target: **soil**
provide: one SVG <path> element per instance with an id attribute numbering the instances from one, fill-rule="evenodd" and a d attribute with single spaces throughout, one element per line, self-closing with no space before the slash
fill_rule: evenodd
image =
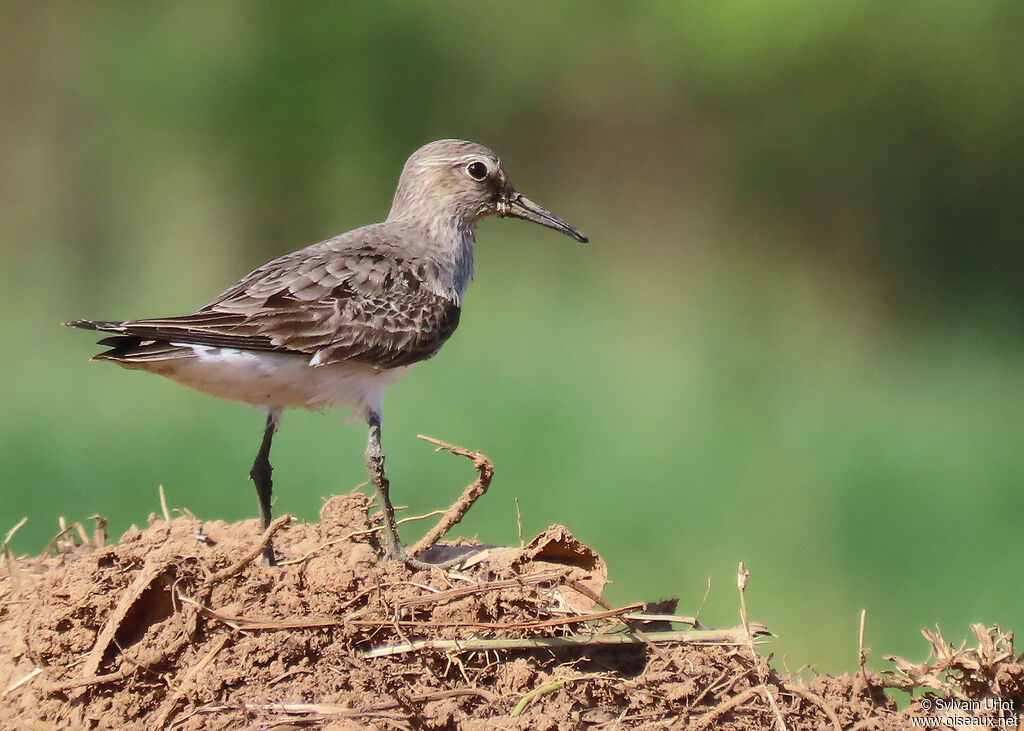
<path id="1" fill-rule="evenodd" d="M 378 527 L 365 495 L 358 492 L 329 499 L 316 525 L 278 519 L 272 527 L 282 566 L 262 566 L 256 522 L 227 523 L 152 517 L 146 529 L 131 529 L 114 545 L 104 545 L 103 536 L 62 537 L 43 557 L 5 557 L 0 586 L 0 727 L 7 729 L 468 729 L 909 729 L 912 717 L 958 716 L 962 726 L 986 718 L 1014 722 L 1024 705 L 1024 669 L 1013 652 L 1012 637 L 995 628 L 973 627 L 977 646 L 951 646 L 936 633 L 926 634 L 934 649 L 929 662 L 915 665 L 893 657 L 895 671 L 799 679 L 773 670 L 758 643 L 765 630 L 755 623 L 716 632 L 673 614 L 674 605 L 610 607 L 599 597 L 607 579 L 603 559 L 557 525 L 521 548 L 476 548 L 465 540 L 432 548 L 436 555 L 470 552 L 460 569 L 413 572 L 397 562 L 379 560 Z M 908 707 L 900 710 L 885 687 L 916 691 Z"/>

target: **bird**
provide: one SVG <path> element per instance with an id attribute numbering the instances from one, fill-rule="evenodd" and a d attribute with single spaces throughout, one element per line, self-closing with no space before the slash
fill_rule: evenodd
<path id="1" fill-rule="evenodd" d="M 398 532 L 381 445 L 383 396 L 388 386 L 415 365 L 435 355 L 459 325 L 465 291 L 474 274 L 473 255 L 478 221 L 491 215 L 532 221 L 585 243 L 589 239 L 570 224 L 515 190 L 499 157 L 487 147 L 465 140 L 441 139 L 422 146 L 406 159 L 387 218 L 283 255 L 255 269 L 210 302 L 188 315 L 119 321 L 73 320 L 63 325 L 106 333 L 97 343 L 108 348 L 91 359 L 160 375 L 201 392 L 267 410 L 261 443 L 249 474 L 258 495 L 261 527 L 265 531 L 271 523 L 272 471 L 269 452 L 284 409 L 349 408 L 367 424 L 366 470 L 381 504 L 386 539 L 382 554 L 414 569 L 433 568 L 406 552 Z M 264 564 L 275 565 L 277 557 L 270 541 L 263 550 Z"/>

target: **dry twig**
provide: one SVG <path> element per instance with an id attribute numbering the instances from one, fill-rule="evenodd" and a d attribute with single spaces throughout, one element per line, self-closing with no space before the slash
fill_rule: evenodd
<path id="1" fill-rule="evenodd" d="M 206 584 L 210 586 L 230 578 L 240 573 L 244 568 L 262 555 L 264 549 L 270 542 L 275 534 L 292 520 L 291 515 L 283 515 L 273 521 L 264 532 L 259 542 L 252 547 L 249 552 L 234 564 L 212 575 L 206 580 Z"/>
<path id="2" fill-rule="evenodd" d="M 824 713 L 832 725 L 834 731 L 842 731 L 843 727 L 837 716 L 831 707 L 821 697 L 809 690 L 801 688 L 793 684 L 783 683 L 782 686 L 786 691 L 798 696 L 819 707 Z"/>
<path id="3" fill-rule="evenodd" d="M 434 452 L 446 451 L 471 459 L 478 474 L 477 479 L 465 489 L 463 493 L 445 512 L 444 517 L 422 538 L 413 545 L 409 552 L 412 556 L 434 545 L 446 535 L 468 512 L 472 506 L 487 490 L 493 478 L 494 472 L 493 463 L 483 454 L 469 450 L 423 435 L 417 435 L 419 439 L 438 445 Z"/>
<path id="4" fill-rule="evenodd" d="M 714 680 L 709 684 L 691 701 L 687 705 L 687 709 L 691 709 L 697 706 L 706 695 L 715 690 L 716 690 L 728 674 L 731 668 L 727 667 L 722 670 L 722 671 L 715 680 Z"/>
<path id="5" fill-rule="evenodd" d="M 229 640 L 229 636 L 223 635 L 214 642 L 214 647 L 195 665 L 188 670 L 182 682 L 164 702 L 153 724 L 158 729 L 165 728 L 175 711 L 180 700 L 184 698 L 189 687 L 195 677 L 206 668 L 213 659 L 223 648 Z"/>
<path id="6" fill-rule="evenodd" d="M 721 716 L 757 696 L 760 690 L 761 686 L 754 686 L 739 694 L 720 704 L 696 721 L 693 727 L 695 731 L 708 727 L 712 724 Z"/>

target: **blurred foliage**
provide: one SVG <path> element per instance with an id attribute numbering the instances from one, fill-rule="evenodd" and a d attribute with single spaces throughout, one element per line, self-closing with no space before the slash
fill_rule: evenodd
<path id="1" fill-rule="evenodd" d="M 707 5 L 674 3 L 522 5 L 513 14 L 467 2 L 437 7 L 396 3 L 335 4 L 297 11 L 291 4 L 219 3 L 213 8 L 195 4 L 7 5 L 5 84 L 9 127 L 42 116 L 59 144 L 61 174 L 78 210 L 64 221 L 80 236 L 96 231 L 93 246 L 67 247 L 90 270 L 124 243 L 107 233 L 118 200 L 154 163 L 173 167 L 185 148 L 221 186 L 231 188 L 243 250 L 268 256 L 295 238 L 295 223 L 329 220 L 343 199 L 346 211 L 373 210 L 390 192 L 397 165 L 423 140 L 447 134 L 486 138 L 516 160 L 538 150 L 568 164 L 566 178 L 597 197 L 636 187 L 661 199 L 690 188 L 725 187 L 722 203 L 759 228 L 762 222 L 801 233 L 792 240 L 812 255 L 869 273 L 904 304 L 916 297 L 957 307 L 962 297 L 1023 296 L 1017 276 L 1024 264 L 1017 211 L 1024 189 L 1024 117 L 1024 9 L 1019 2 L 817 3 L 792 0 L 771 5 L 735 1 Z"/>
<path id="2" fill-rule="evenodd" d="M 520 496 L 528 531 L 562 521 L 609 558 L 621 602 L 679 593 L 684 611 L 696 610 L 708 575 L 715 583 L 703 618 L 710 624 L 733 623 L 735 562 L 751 566 L 750 613 L 779 633 L 778 654 L 830 670 L 854 667 L 859 610 L 868 607 L 869 643 L 881 653 L 921 654 L 917 628 L 939 621 L 951 637 L 975 620 L 1022 626 L 1024 601 L 1014 544 L 1024 499 L 1021 199 L 1024 192 L 1024 9 L 1017 0 L 781 2 L 488 4 L 464 0 L 448 3 L 5 3 L 0 9 L 0 275 L 6 348 L 0 364 L 0 523 L 32 518 L 14 541 L 19 550 L 38 550 L 52 536 L 54 515 L 110 514 L 115 532 L 156 508 L 156 484 L 165 482 L 171 501 L 212 520 L 254 517 L 255 500 L 246 478 L 262 417 L 152 378 L 84 363 L 92 342 L 55 326 L 63 318 L 161 315 L 189 311 L 270 257 L 385 216 L 402 161 L 421 143 L 448 135 L 478 140 L 501 153 L 517 186 L 591 235 L 588 248 L 514 221 L 482 225 L 476 278 L 460 330 L 438 359 L 409 374 L 388 394 L 385 438 L 397 499 L 418 513 L 449 500 L 469 470 L 415 442 L 416 431 L 481 449 L 496 459 L 498 479 L 465 528 L 487 540 L 515 541 L 513 496 Z M 314 518 L 318 497 L 361 483 L 363 431 L 317 415 L 288 414 L 275 449 L 278 510 Z"/>

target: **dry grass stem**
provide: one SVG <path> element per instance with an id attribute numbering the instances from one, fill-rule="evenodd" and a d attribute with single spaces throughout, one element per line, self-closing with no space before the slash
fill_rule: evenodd
<path id="1" fill-rule="evenodd" d="M 0 696 L 1 697 L 5 697 L 25 684 L 43 672 L 43 667 L 36 667 L 19 679 L 11 683 Z"/>
<path id="2" fill-rule="evenodd" d="M 15 534 L 27 523 L 28 517 L 26 516 L 19 521 L 11 528 L 10 528 L 5 537 L 3 543 L 4 546 L 7 546 Z"/>
<path id="3" fill-rule="evenodd" d="M 525 544 L 523 533 L 522 519 L 518 497 L 514 497 L 514 501 L 516 508 L 516 513 L 517 531 L 519 542 L 519 548 L 524 548 Z"/>
<path id="4" fill-rule="evenodd" d="M 788 731 L 785 722 L 774 697 L 768 685 L 767 672 L 764 665 L 755 651 L 753 638 L 751 634 L 745 598 L 745 590 L 750 574 L 742 561 L 738 564 L 737 577 L 737 583 L 740 599 L 740 614 L 747 640 L 748 647 L 752 661 L 755 665 L 761 683 L 759 692 L 764 696 L 774 715 L 780 731 Z"/>
<path id="5" fill-rule="evenodd" d="M 235 630 L 246 632 L 315 629 L 347 625 L 355 627 L 432 628 L 454 628 L 500 630 L 506 631 L 519 630 L 531 630 L 569 625 L 620 617 L 643 605 L 635 604 L 612 610 L 530 622 L 508 623 L 480 622 L 448 622 L 405 620 L 364 620 L 343 617 L 339 618 L 305 619 L 278 621 L 265 621 L 224 615 L 204 605 L 194 597 L 178 594 L 178 600 L 197 608 L 206 616 L 221 622 Z"/>
<path id="6" fill-rule="evenodd" d="M 167 504 L 164 486 L 161 483 L 158 487 L 159 500 L 162 512 L 165 522 L 170 523 L 171 519 Z"/>
<path id="7" fill-rule="evenodd" d="M 11 583 L 13 591 L 17 591 L 20 587 L 21 583 L 18 570 L 17 563 L 9 546 L 10 541 L 20 528 L 26 524 L 28 517 L 24 517 L 8 531 L 2 545 L 2 553 Z"/>
<path id="8" fill-rule="evenodd" d="M 409 705 L 418 705 L 463 696 L 475 696 L 487 703 L 495 703 L 499 698 L 483 688 L 468 688 L 447 690 L 408 696 L 402 700 L 384 701 L 356 709 L 340 705 L 320 703 L 272 703 L 262 704 L 246 703 L 241 706 L 248 711 L 261 711 L 274 712 L 285 715 L 293 722 L 301 721 L 300 717 L 307 717 L 310 721 L 329 718 L 358 718 L 400 708 Z M 236 710 L 236 706 L 212 704 L 196 710 L 202 713 L 213 713 Z"/>
<path id="9" fill-rule="evenodd" d="M 571 679 L 563 678 L 537 688 L 525 694 L 517 703 L 512 710 L 509 715 L 513 717 L 519 716 L 530 704 L 535 698 L 541 695 L 554 692 L 563 688 Z"/>
<path id="10" fill-rule="evenodd" d="M 631 633 L 584 636 L 567 636 L 497 639 L 433 640 L 417 640 L 405 643 L 377 647 L 363 653 L 364 658 L 373 658 L 402 654 L 430 649 L 464 652 L 496 650 L 526 650 L 646 644 L 643 639 Z M 647 641 L 662 644 L 681 644 L 738 646 L 745 641 L 741 627 L 724 630 L 685 630 L 647 633 Z"/>

